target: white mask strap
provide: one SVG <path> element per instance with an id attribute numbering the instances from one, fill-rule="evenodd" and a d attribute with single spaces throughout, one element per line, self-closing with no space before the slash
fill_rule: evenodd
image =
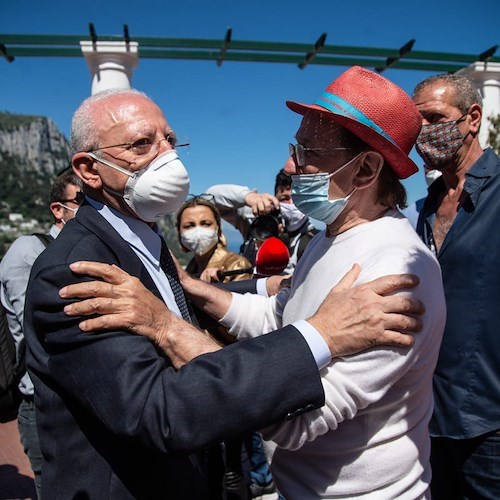
<path id="1" fill-rule="evenodd" d="M 103 158 L 101 158 L 92 153 L 87 153 L 90 157 L 99 162 L 124 174 L 130 177 L 134 177 L 135 173 L 129 171 L 113 163 L 108 161 Z"/>
<path id="2" fill-rule="evenodd" d="M 73 208 L 69 207 L 66 205 L 60 202 L 58 202 L 58 204 L 66 209 L 71 211 L 75 213 L 76 214 L 78 210 L 78 208 Z"/>
<path id="3" fill-rule="evenodd" d="M 357 158 L 362 154 L 362 153 L 363 152 L 359 153 L 354 157 L 342 166 L 337 170 L 336 171 L 329 174 L 327 178 L 330 179 L 335 175 L 337 174 L 347 167 Z"/>

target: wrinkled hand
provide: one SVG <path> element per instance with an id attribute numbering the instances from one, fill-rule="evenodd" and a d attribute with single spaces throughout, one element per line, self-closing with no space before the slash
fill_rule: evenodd
<path id="1" fill-rule="evenodd" d="M 163 329 L 170 321 L 172 314 L 166 307 L 164 303 L 143 286 L 140 280 L 128 274 L 116 266 L 107 264 L 88 262 L 77 262 L 69 266 L 73 272 L 100 278 L 105 281 L 82 282 L 64 287 L 60 290 L 59 295 L 63 298 L 73 298 L 88 299 L 65 306 L 64 311 L 68 316 L 85 316 L 98 314 L 98 317 L 82 321 L 79 326 L 84 331 L 91 331 L 107 329 L 125 329 L 152 338 L 153 332 Z"/>
<path id="2" fill-rule="evenodd" d="M 65 306 L 64 311 L 68 316 L 85 316 L 98 314 L 97 317 L 84 320 L 79 325 L 82 331 L 89 332 L 100 330 L 125 330 L 149 338 L 167 354 L 177 368 L 199 355 L 220 349 L 218 345 L 200 331 L 171 312 L 163 302 L 147 289 L 139 280 L 114 265 L 83 261 L 70 264 L 71 270 L 78 274 L 83 274 L 102 279 L 102 281 L 83 282 L 66 286 L 58 292 L 61 297 L 67 299 L 85 299 Z"/>
<path id="3" fill-rule="evenodd" d="M 251 208 L 254 215 L 256 216 L 270 213 L 275 210 L 279 209 L 279 202 L 277 198 L 271 194 L 265 193 L 250 192 L 245 198 L 245 203 Z"/>
<path id="4" fill-rule="evenodd" d="M 315 314 L 307 320 L 319 331 L 327 343 L 333 356 L 337 357 L 353 354 L 374 346 L 383 345 L 402 347 L 412 347 L 414 340 L 411 334 L 422 330 L 422 322 L 417 316 L 425 311 L 423 304 L 418 300 L 398 295 L 391 295 L 397 291 L 415 287 L 419 281 L 416 276 L 407 274 L 386 276 L 352 288 L 360 272 L 360 266 L 356 264 L 331 291 Z"/>

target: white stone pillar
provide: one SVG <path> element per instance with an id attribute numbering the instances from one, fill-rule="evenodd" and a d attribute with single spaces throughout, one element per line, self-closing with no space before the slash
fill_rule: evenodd
<path id="1" fill-rule="evenodd" d="M 80 44 L 82 52 L 90 69 L 92 76 L 92 81 L 91 94 L 93 95 L 101 91 L 114 88 L 126 89 L 131 87 L 131 81 L 133 70 L 138 66 L 138 43 L 134 42 L 90 41 L 81 41 Z"/>
<path id="2" fill-rule="evenodd" d="M 473 80 L 483 98 L 483 114 L 481 128 L 479 136 L 480 143 L 483 148 L 488 145 L 488 139 L 490 124 L 490 118 L 500 114 L 500 63 L 486 62 L 476 62 L 465 68 L 456 72 Z"/>

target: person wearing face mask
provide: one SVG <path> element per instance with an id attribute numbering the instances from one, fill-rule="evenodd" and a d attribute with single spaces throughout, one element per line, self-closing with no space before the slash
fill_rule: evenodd
<path id="1" fill-rule="evenodd" d="M 400 347 L 412 345 L 413 337 L 407 334 L 421 328 L 413 314 L 422 312 L 421 302 L 393 296 L 394 291 L 416 285 L 415 276 L 391 276 L 351 289 L 357 269 L 353 269 L 313 315 L 268 335 L 222 348 L 196 327 L 198 321 L 181 284 L 186 278 L 209 288 L 211 296 L 228 300 L 230 293 L 191 277 L 175 263 L 157 225 L 161 216 L 178 211 L 189 191 L 189 178 L 178 153 L 181 147 L 160 108 L 140 91 L 115 89 L 99 93 L 85 100 L 74 114 L 71 128 L 72 168 L 82 182 L 85 198 L 75 217 L 33 265 L 27 292 L 24 318 L 28 369 L 35 387 L 35 404 L 43 461 L 42 487 L 46 498 L 130 499 L 135 498 L 223 498 L 221 442 L 286 419 L 291 412 L 306 413 L 324 404 L 324 393 L 318 373 L 331 357 L 344 355 L 383 343 Z M 87 306 L 85 291 L 70 299 L 73 287 L 92 290 L 92 316 L 104 331 L 91 335 L 78 308 Z M 101 304 L 103 287 L 114 296 Z M 106 313 L 119 305 L 111 325 Z M 109 285 L 117 273 L 126 281 Z M 158 335 L 158 339 L 149 340 L 145 333 Z"/>
<path id="2" fill-rule="evenodd" d="M 195 254 L 185 268 L 187 273 L 208 282 L 217 282 L 221 281 L 225 283 L 252 279 L 253 265 L 243 256 L 227 250 L 221 228 L 221 216 L 214 203 L 215 199 L 212 194 L 206 193 L 186 201 L 177 214 L 177 227 L 181 248 Z M 256 432 L 244 439 L 244 449 L 250 464 L 248 475 L 250 480 L 249 491 L 252 498 L 275 492 L 274 485 L 262 442 L 261 436 Z M 234 440 L 226 443 L 226 471 L 226 475 L 235 485 L 237 490 L 243 479 L 243 474 L 241 470 L 241 441 Z M 220 339 L 225 343 L 234 342 L 234 337 L 228 334 L 225 328 L 220 326 L 210 329 L 211 334 Z M 227 274 L 220 275 L 220 270 Z M 240 493 L 240 497 L 245 498 L 244 494 Z M 237 272 L 246 270 L 245 274 Z M 234 270 L 239 274 L 231 274 Z M 229 188 L 234 190 L 235 186 Z"/>
<path id="3" fill-rule="evenodd" d="M 18 361 L 24 357 L 25 342 L 23 319 L 27 286 L 32 266 L 36 259 L 54 239 L 58 237 L 66 222 L 74 217 L 83 199 L 80 179 L 71 171 L 65 171 L 57 176 L 50 190 L 50 203 L 49 207 L 53 218 L 53 224 L 47 234 L 23 235 L 13 242 L 0 263 L 0 293 L 2 304 L 5 310 L 9 329 L 15 341 Z M 41 474 L 42 458 L 36 426 L 36 420 L 34 404 L 34 385 L 29 375 L 26 371 L 19 382 L 19 391 L 21 395 L 21 401 L 18 412 L 18 424 L 21 442 L 30 462 L 34 475 L 37 497 L 41 499 Z"/>
<path id="4" fill-rule="evenodd" d="M 276 176 L 274 192 L 280 204 L 280 211 L 284 221 L 286 240 L 290 253 L 290 257 L 288 265 L 284 272 L 287 274 L 292 274 L 299 260 L 302 256 L 307 246 L 318 231 L 309 217 L 300 211 L 295 205 L 291 195 L 292 187 L 292 181 L 290 176 L 282 168 Z"/>
<path id="5" fill-rule="evenodd" d="M 193 257 L 186 266 L 186 272 L 207 282 L 225 282 L 246 280 L 252 278 L 252 267 L 249 261 L 242 256 L 229 251 L 226 247 L 224 234 L 222 234 L 220 214 L 215 206 L 211 195 L 203 194 L 198 196 L 192 196 L 182 205 L 177 214 L 176 223 L 180 245 L 184 251 L 194 253 Z M 244 476 L 241 457 L 242 439 L 234 439 L 225 441 L 224 452 L 225 471 L 224 476 L 226 494 L 232 499 L 246 499 L 248 495 L 248 490 Z M 210 333 L 217 339 L 224 344 L 232 340 L 223 327 L 217 326 L 209 329 Z M 226 275 L 219 275 L 221 271 L 229 273 Z M 237 270 L 237 274 L 230 273 Z M 242 273 L 238 271 L 247 271 Z"/>
<path id="6" fill-rule="evenodd" d="M 362 270 L 357 282 L 362 283 L 390 272 L 412 272 L 420 277 L 420 285 L 408 295 L 425 299 L 426 311 L 423 317 L 423 330 L 410 351 L 380 348 L 332 361 L 321 373 L 326 399 L 325 407 L 263 429 L 264 438 L 270 441 L 271 470 L 279 491 L 287 498 L 429 498 L 430 475 L 428 425 L 432 412 L 432 378 L 445 321 L 445 301 L 438 262 L 397 208 L 405 204 L 406 193 L 400 181 L 418 171 L 417 167 L 408 156 L 421 129 L 420 114 L 408 95 L 393 83 L 378 74 L 359 67 L 353 67 L 335 79 L 312 105 L 287 102 L 289 108 L 303 116 L 295 144 L 290 144 L 285 170 L 292 178 L 291 197 L 297 209 L 309 217 L 322 221 L 327 226 L 308 245 L 294 272 L 290 288 L 284 288 L 274 297 L 233 294 L 230 304 L 219 309 L 208 293 L 194 283 L 184 285 L 194 301 L 213 312 L 237 339 L 252 338 L 306 316 L 320 304 L 330 287 L 339 281 L 353 262 L 359 263 Z"/>
<path id="7" fill-rule="evenodd" d="M 228 282 L 248 279 L 252 278 L 252 264 L 242 256 L 227 250 L 224 236 L 221 227 L 221 217 L 216 207 L 208 200 L 213 198 L 209 195 L 201 195 L 192 197 L 182 205 L 177 214 L 176 225 L 180 244 L 182 249 L 187 252 L 195 254 L 186 267 L 186 272 L 207 282 L 218 281 Z M 229 272 L 222 279 L 218 278 L 217 271 Z M 231 274 L 232 271 L 246 271 L 245 273 Z"/>
<path id="8" fill-rule="evenodd" d="M 214 202 L 225 220 L 237 228 L 243 236 L 244 241 L 239 252 L 254 263 L 257 250 L 257 245 L 252 230 L 257 217 L 270 214 L 279 209 L 283 222 L 282 226 L 274 236 L 281 238 L 288 247 L 290 255 L 289 263 L 283 273 L 292 274 L 308 243 L 318 231 L 309 218 L 297 209 L 291 198 L 291 177 L 281 169 L 275 177 L 274 196 L 267 193 L 259 193 L 245 186 L 227 184 L 213 185 L 206 191 L 214 197 Z"/>
<path id="9" fill-rule="evenodd" d="M 442 270 L 447 307 L 446 326 L 434 378 L 435 409 L 430 426 L 431 437 L 432 495 L 434 499 L 463 498 L 500 498 L 500 355 L 496 312 L 500 307 L 498 252 L 500 245 L 498 226 L 500 215 L 500 158 L 489 148 L 483 150 L 479 142 L 479 132 L 482 116 L 482 99 L 473 82 L 465 77 L 456 74 L 433 76 L 419 83 L 414 90 L 413 100 L 421 114 L 423 126 L 417 141 L 417 150 L 427 165 L 440 171 L 443 175 L 430 186 L 418 221 L 417 233 L 436 254 Z"/>

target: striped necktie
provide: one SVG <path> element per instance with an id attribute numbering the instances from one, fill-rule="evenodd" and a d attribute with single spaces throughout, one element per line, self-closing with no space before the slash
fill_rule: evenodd
<path id="1" fill-rule="evenodd" d="M 163 238 L 161 238 L 161 244 L 160 265 L 167 277 L 177 305 L 181 313 L 184 320 L 191 322 L 189 311 L 183 290 L 180 284 L 176 267 L 169 250 Z"/>

